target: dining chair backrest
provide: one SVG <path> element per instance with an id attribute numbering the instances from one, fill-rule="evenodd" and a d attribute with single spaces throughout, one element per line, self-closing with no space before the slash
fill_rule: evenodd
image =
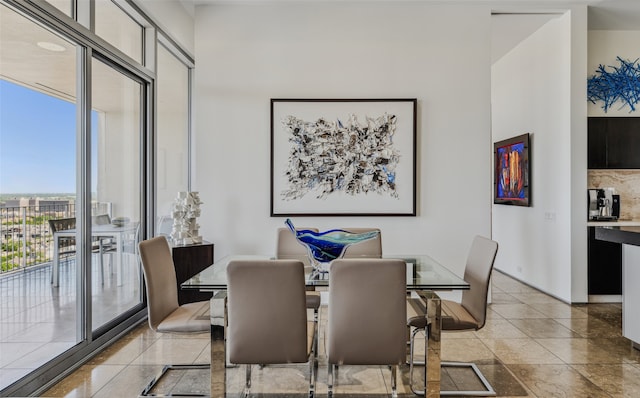
<path id="1" fill-rule="evenodd" d="M 307 256 L 307 250 L 305 246 L 298 241 L 290 229 L 285 227 L 281 227 L 277 229 L 276 258 L 281 259 L 294 259 Z M 318 228 L 297 228 L 300 229 L 305 229 L 318 232 Z"/>
<path id="2" fill-rule="evenodd" d="M 378 231 L 378 234 L 376 238 L 364 241 L 350 246 L 346 249 L 343 258 L 382 258 L 382 252 L 381 231 L 377 228 L 341 228 L 347 231 L 355 233 L 360 233 Z"/>
<path id="3" fill-rule="evenodd" d="M 158 326 L 165 318 L 179 307 L 177 291 L 177 280 L 171 250 L 165 236 L 159 236 L 139 243 L 139 252 L 142 262 L 144 275 L 146 283 L 146 289 L 148 312 L 148 321 L 150 326 L 153 330 L 157 330 Z"/>
<path id="4" fill-rule="evenodd" d="M 478 322 L 477 329 L 484 327 L 486 319 L 487 301 L 490 278 L 498 248 L 498 243 L 482 236 L 475 236 L 468 254 L 464 275 L 464 280 L 469 283 L 471 289 L 463 291 L 462 295 L 461 304 L 474 318 Z"/>
<path id="5" fill-rule="evenodd" d="M 329 308 L 327 353 L 329 364 L 372 365 L 396 365 L 405 362 L 406 352 L 406 266 L 404 261 L 397 259 L 338 259 L 331 262 L 329 274 Z"/>
<path id="6" fill-rule="evenodd" d="M 311 351 L 311 340 L 313 328 L 308 329 L 307 313 L 305 299 L 304 264 L 299 260 L 234 260 L 227 265 L 227 275 L 228 289 L 227 293 L 228 329 L 227 345 L 230 363 L 239 364 L 270 364 L 307 362 Z"/>

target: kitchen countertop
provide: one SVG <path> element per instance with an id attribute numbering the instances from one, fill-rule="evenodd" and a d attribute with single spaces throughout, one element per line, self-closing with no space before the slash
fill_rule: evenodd
<path id="1" fill-rule="evenodd" d="M 604 226 L 601 228 L 596 228 L 595 233 L 595 238 L 599 240 L 607 241 L 615 243 L 627 244 L 631 245 L 640 246 L 640 226 Z"/>
<path id="2" fill-rule="evenodd" d="M 617 227 L 628 226 L 633 227 L 637 226 L 640 227 L 640 220 L 620 220 L 616 221 L 588 221 L 587 224 L 588 227 L 607 227 L 612 226 Z"/>

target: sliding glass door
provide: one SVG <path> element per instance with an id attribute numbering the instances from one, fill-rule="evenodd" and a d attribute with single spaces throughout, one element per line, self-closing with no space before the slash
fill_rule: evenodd
<path id="1" fill-rule="evenodd" d="M 142 279 L 137 256 L 137 243 L 143 233 L 150 195 L 148 187 L 150 134 L 149 120 L 153 74 L 140 65 L 129 65 L 127 59 L 86 38 L 92 33 L 77 24 L 67 30 L 57 21 L 39 17 L 25 2 L 0 4 L 0 204 L 1 247 L 0 280 L 0 396 L 22 396 L 31 394 L 35 387 L 62 374 L 95 350 L 141 320 L 146 313 L 142 293 Z"/>
<path id="2" fill-rule="evenodd" d="M 91 135 L 95 142 L 92 151 L 92 198 L 95 202 L 110 204 L 99 214 L 94 214 L 91 229 L 93 258 L 91 291 L 92 295 L 92 326 L 94 331 L 125 313 L 139 306 L 142 302 L 140 269 L 137 256 L 137 244 L 142 221 L 141 206 L 142 145 L 144 134 L 144 84 L 109 64 L 95 58 L 91 61 L 92 90 Z"/>
<path id="3" fill-rule="evenodd" d="M 0 266 L 0 390 L 78 344 L 84 338 L 81 330 L 82 304 L 78 281 L 82 265 L 77 256 L 79 239 L 75 229 L 77 194 L 77 133 L 77 44 L 40 26 L 0 3 L 0 225 L 2 229 L 0 240 L 2 251 Z"/>

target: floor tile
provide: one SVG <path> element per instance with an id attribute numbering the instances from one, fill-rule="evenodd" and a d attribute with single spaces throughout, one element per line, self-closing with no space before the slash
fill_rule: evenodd
<path id="1" fill-rule="evenodd" d="M 570 366 L 565 364 L 553 365 L 535 365 L 519 364 L 509 366 L 517 378 L 538 397 L 551 398 L 613 398 L 609 394 L 579 373 Z"/>
<path id="2" fill-rule="evenodd" d="M 536 339 L 537 342 L 562 359 L 564 363 L 571 364 L 588 364 L 592 363 L 609 364 L 622 362 L 622 355 L 603 348 L 594 341 L 590 339 L 578 338 L 570 339 Z"/>
<path id="3" fill-rule="evenodd" d="M 506 364 L 558 364 L 563 363 L 561 359 L 548 350 L 533 339 L 526 338 L 524 339 L 487 339 L 483 341 L 487 346 L 496 356 L 500 360 Z"/>
<path id="4" fill-rule="evenodd" d="M 492 304 L 491 307 L 492 311 L 493 311 L 506 319 L 541 318 L 545 318 L 547 317 L 544 313 L 539 311 L 532 307 L 527 304 L 521 303 L 521 304 L 514 303 L 510 304 Z"/>
<path id="5" fill-rule="evenodd" d="M 578 372 L 603 390 L 607 392 L 614 397 L 635 398 L 640 397 L 640 368 L 634 366 L 629 364 L 612 364 L 608 365 L 600 364 L 590 364 L 588 365 L 577 365 L 573 366 Z"/>
<path id="6" fill-rule="evenodd" d="M 552 319 L 513 319 L 508 321 L 516 328 L 523 332 L 527 336 L 533 338 L 574 338 L 581 337 L 579 334 L 566 327 Z"/>

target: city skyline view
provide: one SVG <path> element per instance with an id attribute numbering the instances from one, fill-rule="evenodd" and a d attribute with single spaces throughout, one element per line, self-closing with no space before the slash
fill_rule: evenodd
<path id="1" fill-rule="evenodd" d="M 0 197 L 12 197 L 20 195 L 44 195 L 49 196 L 74 194 L 76 190 L 76 104 L 5 80 L 0 79 Z M 93 167 L 92 186 L 96 186 L 95 166 Z M 97 142 L 92 140 L 92 154 L 96 153 Z M 96 113 L 92 111 L 92 126 L 96 125 Z M 94 165 L 97 160 L 92 156 Z M 92 128 L 94 137 L 96 129 Z"/>

